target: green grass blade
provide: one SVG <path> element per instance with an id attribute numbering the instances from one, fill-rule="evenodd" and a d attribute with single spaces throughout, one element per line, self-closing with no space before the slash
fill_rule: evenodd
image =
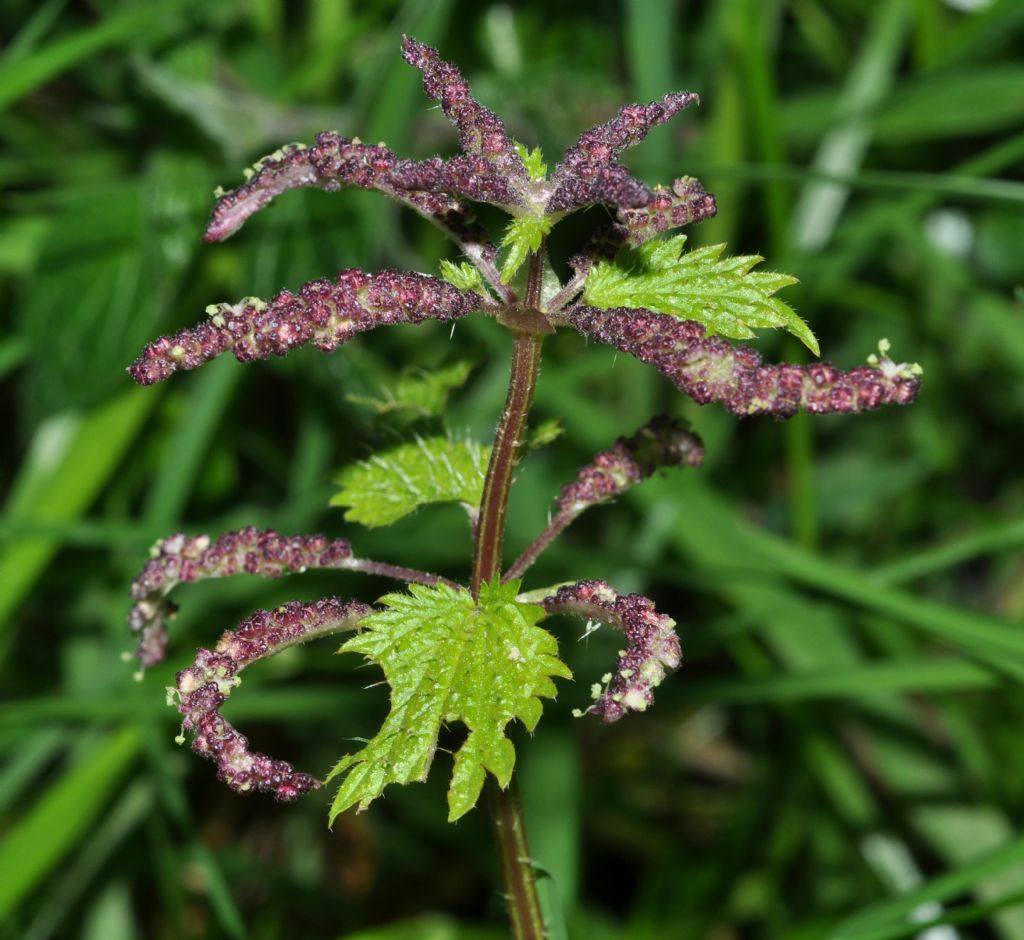
<path id="1" fill-rule="evenodd" d="M 0 62 L 0 111 L 57 76 L 103 50 L 122 45 L 146 45 L 156 42 L 186 26 L 182 12 L 196 5 L 195 0 L 174 0 L 174 2 L 128 7 L 109 16 L 98 23 L 61 37 L 33 53 Z"/>
<path id="2" fill-rule="evenodd" d="M 91 504 L 113 473 L 140 431 L 143 423 L 158 396 L 147 390 L 133 389 L 104 404 L 80 419 L 69 416 L 52 420 L 37 431 L 32 450 L 15 480 L 5 512 L 15 518 L 59 522 L 74 520 Z M 5 571 L 0 583 L 0 656 L 2 660 L 14 623 L 11 616 L 56 553 L 58 546 L 52 539 L 39 537 L 22 539 L 0 549 L 0 570 Z"/>
<path id="3" fill-rule="evenodd" d="M 50 723 L 56 720 L 87 724 L 129 719 L 133 717 L 152 719 L 164 718 L 168 723 L 177 722 L 176 712 L 167 708 L 158 681 L 140 687 L 133 683 L 131 689 L 103 696 L 68 694 L 21 699 L 0 705 L 0 728 L 16 728 Z M 357 710 L 364 701 L 358 688 L 305 684 L 300 687 L 286 686 L 279 688 L 271 686 L 257 688 L 255 680 L 249 680 L 251 693 L 232 702 L 232 717 L 241 720 L 284 720 L 317 716 L 328 717 L 340 708 Z M 164 685 L 173 681 L 174 667 L 166 667 Z"/>
<path id="4" fill-rule="evenodd" d="M 32 51 L 43 37 L 58 20 L 62 11 L 67 5 L 67 0 L 47 0 L 38 5 L 33 14 L 5 48 L 5 60 L 9 62 L 22 58 Z"/>
<path id="5" fill-rule="evenodd" d="M 895 561 L 872 570 L 871 578 L 881 584 L 896 585 L 934 574 L 962 564 L 981 556 L 1017 550 L 1024 546 L 1024 518 L 992 525 L 958 537 L 939 542 L 934 546 L 910 553 Z"/>
<path id="6" fill-rule="evenodd" d="M 178 863 L 194 866 L 203 873 L 211 907 L 224 933 L 233 940 L 245 940 L 249 935 L 244 920 L 232 894 L 226 878 L 213 851 L 199 837 L 184 786 L 172 767 L 166 742 L 158 739 L 159 729 L 155 724 L 149 727 L 144 746 L 157 782 L 161 803 L 166 815 L 172 819 L 186 842 Z"/>
<path id="7" fill-rule="evenodd" d="M 847 173 L 859 167 L 867 151 L 870 139 L 870 131 L 865 118 L 866 113 L 883 99 L 891 86 L 906 37 L 909 4 L 904 0 L 888 0 L 875 8 L 864 45 L 835 106 L 842 119 L 841 123 L 827 134 L 821 142 L 812 163 L 815 168 L 832 173 Z M 815 184 L 805 189 L 797 204 L 792 223 L 795 244 L 806 251 L 818 249 L 829 240 L 847 199 L 846 189 L 830 184 Z"/>
<path id="8" fill-rule="evenodd" d="M 955 607 L 874 583 L 869 575 L 811 553 L 790 542 L 746 523 L 730 506 L 695 477 L 679 478 L 671 482 L 677 498 L 687 507 L 686 531 L 680 531 L 680 546 L 688 556 L 698 550 L 705 563 L 757 573 L 781 575 L 807 587 L 819 590 L 862 608 L 886 615 L 953 643 L 975 657 L 1024 680 L 1024 635 L 1016 627 L 993 616 Z M 654 498 L 663 481 L 654 481 L 642 492 L 643 498 Z"/>
<path id="9" fill-rule="evenodd" d="M 1024 837 L 962 866 L 938 876 L 917 889 L 901 896 L 870 907 L 845 920 L 829 934 L 829 940 L 866 940 L 873 930 L 902 920 L 926 903 L 946 901 L 974 888 L 979 882 L 999 875 L 1024 863 Z"/>
<path id="10" fill-rule="evenodd" d="M 716 46 L 714 61 L 716 68 L 704 92 L 709 114 L 705 125 L 706 145 L 704 155 L 710 166 L 725 167 L 740 165 L 748 155 L 748 131 L 745 113 L 740 61 L 746 26 L 742 4 L 731 2 L 715 4 L 710 15 L 715 23 L 712 31 Z M 694 244 L 735 243 L 739 220 L 737 213 L 720 211 L 715 217 L 701 224 L 694 232 Z M 743 187 L 734 182 L 715 187 L 715 195 L 720 207 L 741 205 L 745 192 Z"/>
<path id="11" fill-rule="evenodd" d="M 758 163 L 745 163 L 726 167 L 695 165 L 692 171 L 715 189 L 714 182 L 719 179 L 756 182 L 770 180 L 794 183 L 820 182 L 833 184 L 853 190 L 888 192 L 903 192 L 918 191 L 935 196 L 946 195 L 972 201 L 1024 203 L 1024 184 L 1014 180 L 980 178 L 965 171 L 943 174 L 893 170 L 861 169 L 854 172 L 835 172 L 815 167 L 777 166 Z"/>
<path id="12" fill-rule="evenodd" d="M 1024 892 L 1015 892 L 984 903 L 957 906 L 933 919 L 915 919 L 910 922 L 888 925 L 876 928 L 868 928 L 855 934 L 855 940 L 899 940 L 903 938 L 932 936 L 930 931 L 934 928 L 978 923 L 1011 908 L 1024 906 Z"/>
<path id="13" fill-rule="evenodd" d="M 128 885 L 121 881 L 111 881 L 90 903 L 86 914 L 82 920 L 81 932 L 78 936 L 78 940 L 138 940 L 139 936 L 136 916 L 133 910 L 131 892 Z"/>
<path id="14" fill-rule="evenodd" d="M 1024 116 L 1024 67 L 1006 64 L 984 67 L 975 64 L 957 74 L 942 73 L 927 75 L 904 87 L 892 96 L 873 122 L 874 131 L 887 142 L 904 144 L 1018 128 Z"/>
<path id="15" fill-rule="evenodd" d="M 146 498 L 144 517 L 149 528 L 162 529 L 176 524 L 194 488 L 203 460 L 243 375 L 243 366 L 227 357 L 209 364 L 193 380 L 188 392 L 188 402 L 181 412 L 181 417 L 174 432 L 167 435 L 157 476 Z"/>
<path id="16" fill-rule="evenodd" d="M 884 697 L 899 693 L 922 693 L 991 688 L 999 684 L 999 677 L 991 671 L 967 661 L 956 659 L 923 660 L 919 657 L 907 660 L 894 660 L 860 666 L 820 670 L 775 676 L 707 681 L 694 681 L 688 684 L 685 696 L 701 702 L 730 703 L 767 703 L 827 699 L 866 699 Z"/>
<path id="17" fill-rule="evenodd" d="M 538 869 L 538 892 L 545 921 L 553 940 L 567 937 L 566 921 L 573 920 L 577 901 L 580 860 L 580 837 L 582 794 L 578 749 L 574 737 L 552 728 L 531 742 L 525 751 L 521 774 L 524 819 L 530 840 L 530 851 Z"/>
<path id="18" fill-rule="evenodd" d="M 0 881 L 0 917 L 9 915 L 19 904 L 89 830 L 139 751 L 140 740 L 137 728 L 127 727 L 111 733 L 97 743 L 83 759 L 46 790 L 31 808 L 6 834 L 0 848 L 0 870 L 6 874 Z"/>
<path id="19" fill-rule="evenodd" d="M 47 892 L 47 899 L 21 940 L 48 940 L 55 936 L 72 908 L 88 890 L 92 880 L 107 860 L 136 828 L 143 823 L 152 810 L 153 796 L 151 788 L 145 783 L 137 782 L 132 784 L 91 830 L 88 839 L 75 859 L 61 868 L 61 873 Z"/>
<path id="20" fill-rule="evenodd" d="M 672 54 L 677 31 L 675 26 L 677 6 L 672 0 L 628 0 L 624 5 L 624 35 L 631 79 L 631 94 L 634 100 L 644 103 L 658 99 L 668 92 L 677 90 L 673 79 Z M 638 167 L 662 167 L 668 164 L 673 154 L 673 142 L 669 134 L 656 132 L 648 138 L 636 157 Z"/>
<path id="21" fill-rule="evenodd" d="M 57 753 L 65 745 L 66 735 L 56 729 L 27 734 L 26 739 L 17 746 L 9 760 L 0 770 L 0 815 L 4 812 L 32 781 L 36 775 Z"/>

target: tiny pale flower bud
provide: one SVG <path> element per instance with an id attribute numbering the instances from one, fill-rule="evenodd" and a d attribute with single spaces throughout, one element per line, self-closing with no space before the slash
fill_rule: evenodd
<path id="1" fill-rule="evenodd" d="M 298 772 L 288 763 L 251 750 L 247 738 L 236 730 L 220 713 L 220 709 L 239 682 L 238 673 L 252 663 L 307 640 L 353 628 L 373 609 L 357 601 L 343 602 L 334 597 L 310 603 L 291 602 L 271 611 L 260 611 L 243 621 L 237 630 L 225 632 L 215 650 L 199 649 L 194 664 L 177 674 L 178 710 L 183 719 L 182 729 L 194 733 L 192 749 L 217 763 L 217 777 L 238 792 L 269 792 L 279 801 L 287 802 L 322 785 L 320 781 L 308 774 Z M 185 737 L 182 733 L 175 740 L 181 744 Z"/>
<path id="2" fill-rule="evenodd" d="M 657 613 L 651 600 L 638 594 L 620 596 L 604 581 L 581 581 L 575 584 L 562 587 L 554 594 L 540 602 L 549 614 L 566 614 L 600 620 L 619 629 L 627 636 L 627 647 L 619 653 L 619 670 L 615 673 L 606 673 L 591 689 L 591 696 L 597 701 L 586 711 L 601 716 L 605 722 L 616 721 L 629 711 L 645 711 L 653 701 L 653 690 L 664 678 L 667 669 L 677 668 L 682 657 L 674 621 L 666 615 Z"/>

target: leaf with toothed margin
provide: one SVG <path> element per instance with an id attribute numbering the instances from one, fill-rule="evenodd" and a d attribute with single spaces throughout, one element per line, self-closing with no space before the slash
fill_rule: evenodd
<path id="1" fill-rule="evenodd" d="M 802 341 L 816 355 L 820 354 L 818 343 L 810 329 L 791 307 L 773 295 L 782 288 L 798 282 L 789 275 L 751 270 L 764 259 L 759 256 L 721 256 L 726 245 L 718 244 L 684 252 L 686 236 L 678 235 L 665 240 L 648 242 L 620 260 L 599 262 L 591 271 L 585 284 L 583 297 L 586 304 L 603 309 L 619 307 L 640 308 L 703 324 L 708 333 L 735 339 L 753 338 L 755 328 L 782 327 Z"/>
<path id="2" fill-rule="evenodd" d="M 551 418 L 542 421 L 534 427 L 528 428 L 524 445 L 525 449 L 531 451 L 543 448 L 554 442 L 564 433 L 565 429 L 561 419 Z"/>
<path id="3" fill-rule="evenodd" d="M 434 371 L 428 371 L 416 368 L 404 370 L 392 385 L 385 388 L 381 398 L 357 395 L 346 395 L 347 401 L 369 408 L 378 415 L 395 414 L 414 420 L 439 417 L 444 413 L 450 393 L 464 385 L 473 368 L 471 363 L 464 360 Z"/>
<path id="4" fill-rule="evenodd" d="M 544 160 L 540 147 L 535 147 L 531 150 L 521 143 L 514 142 L 515 149 L 519 154 L 531 180 L 540 181 L 546 178 L 548 167 Z"/>
<path id="5" fill-rule="evenodd" d="M 458 441 L 442 436 L 415 439 L 374 455 L 370 459 L 347 466 L 335 479 L 342 489 L 329 501 L 332 506 L 349 507 L 344 519 L 371 527 L 390 525 L 424 505 L 443 502 L 460 502 L 473 514 L 479 506 L 490 449 L 471 441 Z"/>
<path id="6" fill-rule="evenodd" d="M 464 261 L 457 264 L 445 259 L 440 262 L 441 277 L 450 285 L 461 291 L 474 291 L 485 294 L 482 277 L 478 269 L 470 263 Z"/>
<path id="7" fill-rule="evenodd" d="M 540 250 L 543 237 L 549 233 L 554 221 L 547 216 L 520 216 L 508 225 L 500 245 L 508 250 L 500 275 L 502 283 L 509 283 L 530 253 Z"/>
<path id="8" fill-rule="evenodd" d="M 326 779 L 343 778 L 330 812 L 330 820 L 353 805 L 363 810 L 391 784 L 426 780 L 442 726 L 458 721 L 468 728 L 468 736 L 455 753 L 453 773 L 448 793 L 449 821 L 457 820 L 476 804 L 488 771 L 505 787 L 511 778 L 516 752 L 504 729 L 516 718 L 532 731 L 542 715 L 542 699 L 555 697 L 554 677 L 571 678 L 571 672 L 558 657 L 557 640 L 536 623 L 545 614 L 542 607 L 517 601 L 518 581 L 501 584 L 497 581 L 483 585 L 477 602 L 463 587 L 409 585 L 410 593 L 392 593 L 380 599 L 386 608 L 361 620 L 362 632 L 342 645 L 339 651 L 359 653 L 380 666 L 391 689 L 391 709 L 379 732 L 363 748 L 340 759 Z"/>

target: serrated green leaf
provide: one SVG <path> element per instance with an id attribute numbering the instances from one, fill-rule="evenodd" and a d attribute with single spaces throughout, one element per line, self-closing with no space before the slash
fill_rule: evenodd
<path id="1" fill-rule="evenodd" d="M 462 386 L 474 367 L 469 362 L 459 361 L 445 368 L 430 372 L 420 369 L 407 370 L 399 376 L 393 387 L 384 389 L 383 397 L 375 398 L 367 396 L 347 395 L 345 400 L 370 408 L 378 415 L 404 411 L 410 413 L 415 417 L 438 417 L 444 413 L 450 392 Z"/>
<path id="2" fill-rule="evenodd" d="M 378 734 L 359 750 L 340 759 L 327 778 L 344 776 L 330 812 L 330 820 L 354 805 L 364 810 L 390 784 L 425 780 L 429 771 L 442 725 L 459 720 L 468 730 L 467 738 L 455 754 L 453 773 L 448 793 L 449 822 L 459 818 L 475 806 L 488 771 L 505 787 L 509 782 L 515 761 L 514 746 L 504 733 L 508 723 L 517 718 L 533 731 L 542 713 L 541 699 L 555 697 L 554 677 L 571 678 L 571 673 L 558 657 L 557 640 L 536 623 L 545 613 L 542 607 L 517 601 L 518 581 L 501 584 L 497 581 L 483 585 L 478 602 L 463 587 L 410 585 L 410 593 L 392 593 L 380 599 L 386 609 L 361 620 L 362 632 L 342 645 L 339 652 L 354 652 L 381 666 L 391 690 L 391 709 Z"/>
<path id="3" fill-rule="evenodd" d="M 458 441 L 442 436 L 415 439 L 374 455 L 370 459 L 347 466 L 335 479 L 341 488 L 329 503 L 333 506 L 349 507 L 344 519 L 371 527 L 390 525 L 424 505 L 442 502 L 460 502 L 474 513 L 480 502 L 490 449 L 471 441 Z"/>
<path id="4" fill-rule="evenodd" d="M 442 278 L 448 283 L 457 289 L 465 291 L 476 291 L 481 293 L 485 291 L 481 274 L 470 262 L 462 261 L 457 264 L 444 258 L 440 263 L 440 270 Z"/>
<path id="5" fill-rule="evenodd" d="M 531 451 L 545 447 L 560 437 L 564 432 L 564 426 L 560 418 L 550 418 L 543 421 L 534 427 L 528 429 L 525 444 L 526 449 Z"/>
<path id="6" fill-rule="evenodd" d="M 585 303 L 598 308 L 630 307 L 646 309 L 701 323 L 709 333 L 736 339 L 753 338 L 755 328 L 784 328 L 803 342 L 817 356 L 820 348 L 809 327 L 790 306 L 773 295 L 783 287 L 797 283 L 797 279 L 785 274 L 751 271 L 764 259 L 759 256 L 722 256 L 725 245 L 719 244 L 684 252 L 685 234 L 641 245 L 630 257 L 639 262 L 630 268 L 618 261 L 601 262 L 594 267 L 586 281 L 583 297 Z"/>
<path id="7" fill-rule="evenodd" d="M 528 174 L 532 180 L 537 181 L 545 179 L 548 169 L 547 165 L 544 161 L 542 152 L 539 146 L 530 150 L 523 144 L 515 141 L 514 145 L 523 162 Z"/>
<path id="8" fill-rule="evenodd" d="M 539 250 L 544 236 L 550 232 L 553 222 L 549 217 L 525 215 L 514 219 L 508 226 L 502 239 L 501 246 L 508 249 L 501 271 L 500 278 L 503 283 L 509 283 L 530 253 Z"/>

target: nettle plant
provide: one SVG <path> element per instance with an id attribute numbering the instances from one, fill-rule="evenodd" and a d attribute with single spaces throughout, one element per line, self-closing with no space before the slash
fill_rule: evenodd
<path id="1" fill-rule="evenodd" d="M 736 415 L 859 412 L 912 401 L 919 389 L 918 367 L 891 361 L 885 343 L 867 365 L 842 372 L 830 365 L 763 365 L 757 352 L 727 341 L 753 336 L 756 328 L 783 327 L 819 353 L 812 331 L 776 293 L 795 279 L 755 269 L 761 257 L 725 255 L 723 244 L 685 251 L 685 235 L 666 233 L 715 214 L 715 201 L 693 177 L 649 189 L 618 161 L 623 151 L 699 99 L 692 93 L 672 93 L 648 105 L 626 105 L 614 118 L 583 133 L 550 174 L 541 154 L 509 138 L 502 121 L 473 98 L 460 71 L 413 38 L 404 39 L 403 56 L 422 73 L 424 89 L 458 130 L 462 152 L 452 158 L 400 159 L 386 147 L 322 132 L 311 147 L 293 143 L 255 164 L 244 186 L 219 196 L 204 239 L 224 240 L 285 190 L 311 186 L 334 192 L 345 185 L 378 190 L 428 218 L 457 244 L 465 260 L 442 263 L 441 275 L 350 270 L 274 297 L 210 306 L 204 323 L 148 345 L 129 371 L 144 386 L 231 352 L 242 362 L 283 354 L 308 343 L 327 353 L 377 326 L 483 315 L 508 332 L 512 348 L 507 400 L 490 447 L 442 433 L 415 436 L 343 471 L 334 504 L 346 507 L 345 519 L 368 526 L 388 525 L 429 503 L 458 502 L 468 510 L 474 546 L 468 583 L 357 556 L 347 540 L 245 529 L 218 537 L 174 535 L 158 543 L 133 588 L 132 629 L 139 633 L 138 659 L 147 667 L 163 660 L 177 584 L 244 573 L 273 578 L 314 568 L 358 571 L 395 578 L 403 587 L 372 604 L 333 597 L 254 613 L 181 672 L 169 693 L 196 752 L 216 762 L 218 778 L 239 792 L 261 791 L 287 802 L 323 784 L 284 761 L 257 753 L 220 712 L 247 666 L 296 644 L 327 635 L 348 634 L 339 651 L 360 655 L 382 669 L 390 690 L 390 712 L 376 735 L 340 758 L 325 780 L 338 782 L 329 820 L 351 808 L 366 809 L 389 785 L 423 781 L 431 768 L 442 727 L 459 722 L 467 735 L 454 753 L 447 814 L 453 822 L 472 809 L 487 785 L 513 925 L 517 937 L 541 937 L 545 930 L 512 778 L 516 755 L 507 727 L 516 719 L 533 732 L 559 680 L 572 678 L 543 619 L 566 614 L 621 630 L 626 640 L 617 660 L 593 687 L 587 713 L 610 723 L 651 706 L 653 690 L 682 659 L 674 621 L 643 595 L 620 595 L 604 581 L 585 580 L 522 594 L 522 579 L 543 550 L 586 509 L 615 498 L 662 467 L 701 465 L 704 451 L 697 436 L 662 416 L 600 453 L 561 489 L 548 525 L 511 565 L 504 568 L 502 549 L 510 487 L 523 444 L 546 336 L 566 327 L 650 364 L 699 404 L 719 402 Z M 549 264 L 545 236 L 567 215 L 600 204 L 613 210 L 618 221 L 602 226 L 570 261 L 564 283 Z M 446 394 L 465 380 L 468 369 L 458 365 L 439 373 L 409 378 L 377 407 L 442 411 Z M 468 203 L 490 203 L 510 217 L 498 243 L 474 218 Z"/>

